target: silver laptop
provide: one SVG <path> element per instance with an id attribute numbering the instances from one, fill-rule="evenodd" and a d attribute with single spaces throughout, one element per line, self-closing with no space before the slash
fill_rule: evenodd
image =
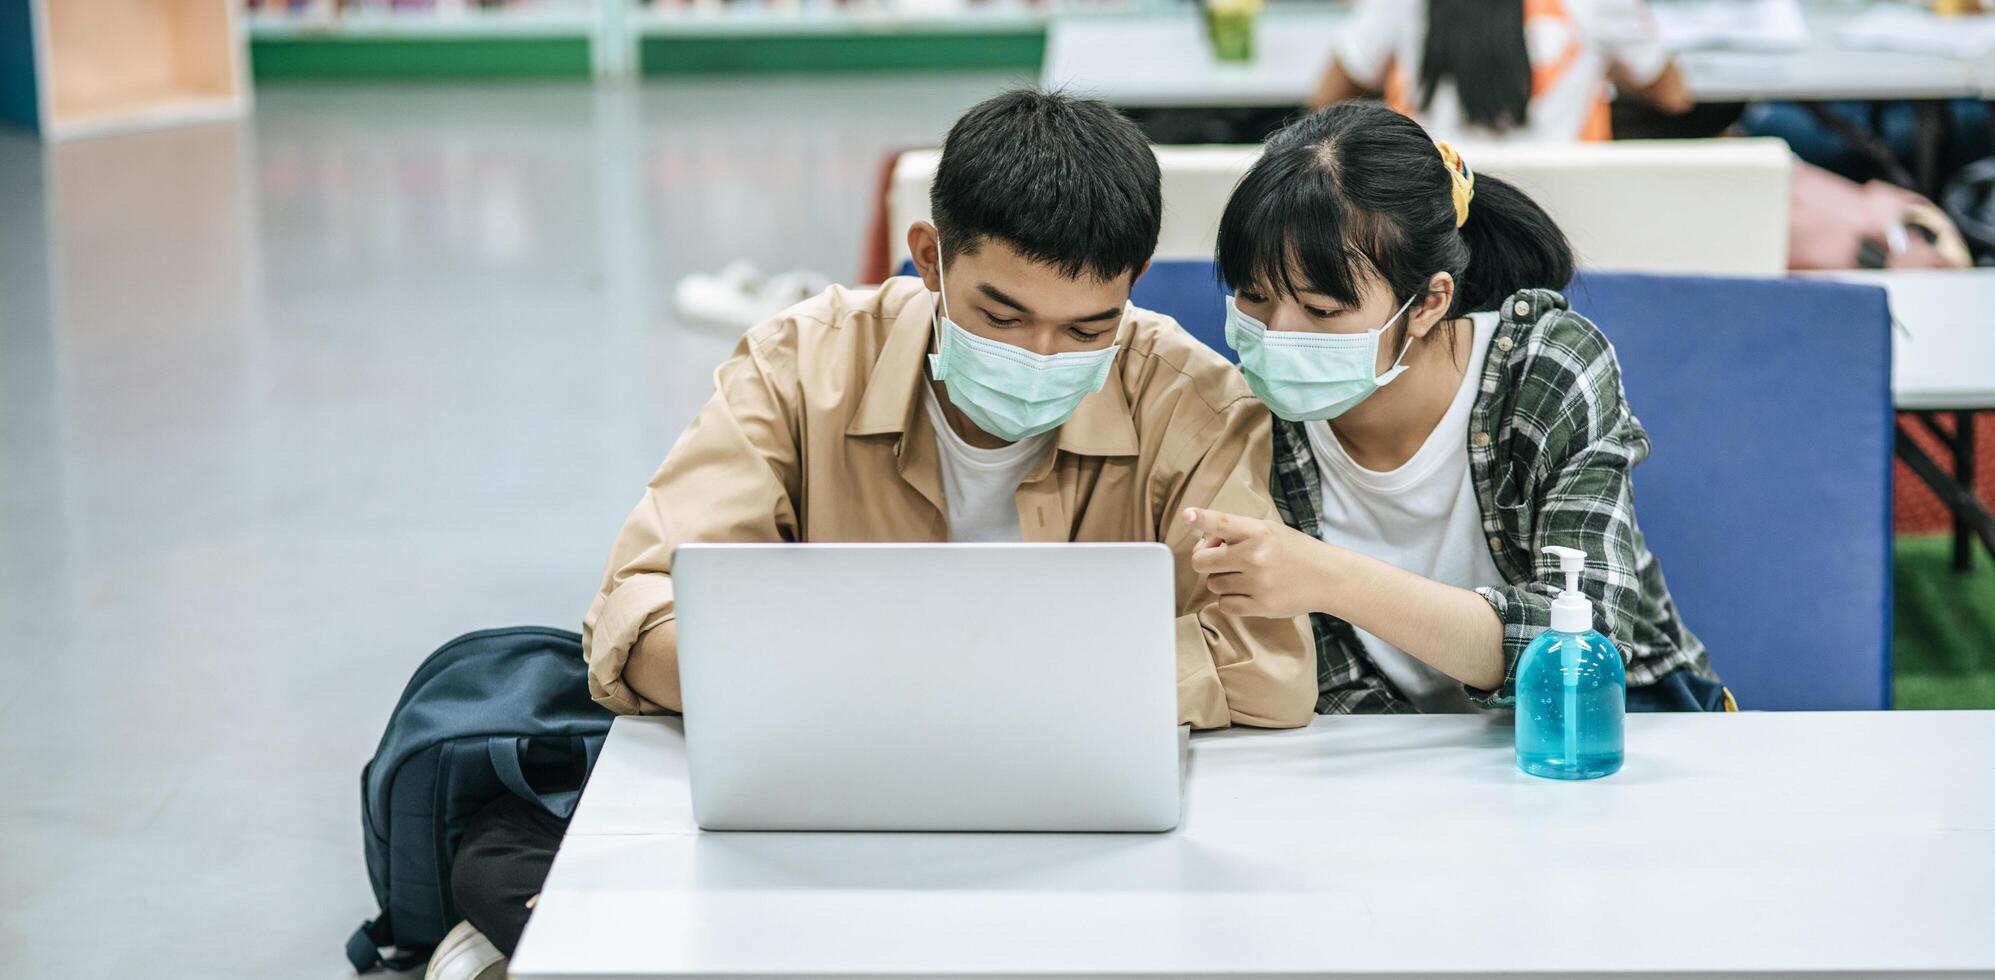
<path id="1" fill-rule="evenodd" d="M 1154 544 L 947 544 L 684 545 L 672 560 L 692 807 L 698 824 L 708 830 L 1029 831 L 1167 831 L 1178 825 L 1180 806 L 1172 555 Z"/>

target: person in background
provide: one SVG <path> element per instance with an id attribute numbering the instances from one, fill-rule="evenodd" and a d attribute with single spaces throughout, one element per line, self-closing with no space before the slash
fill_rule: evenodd
<path id="1" fill-rule="evenodd" d="M 681 709 L 671 562 L 675 547 L 686 542 L 923 541 L 991 542 L 1157 541 L 1177 556 L 1175 662 L 1181 722 L 1197 727 L 1307 725 L 1317 696 L 1310 626 L 1300 618 L 1241 616 L 1225 610 L 1190 565 L 1197 534 L 1173 516 L 1190 506 L 1270 518 L 1271 418 L 1230 364 L 1167 317 L 1131 306 L 1130 291 L 1157 247 L 1162 209 L 1159 166 L 1136 125 L 1101 102 L 1020 89 L 970 108 L 947 135 L 930 196 L 934 222 L 915 222 L 906 236 L 918 274 L 866 289 L 833 288 L 749 330 L 715 376 L 716 391 L 669 452 L 616 537 L 582 632 L 591 695 L 618 714 L 657 713 Z M 451 874 L 456 907 L 500 954 L 511 955 L 560 839 L 564 823 L 506 796 L 471 818 Z"/>
<path id="2" fill-rule="evenodd" d="M 1605 140 L 1611 138 L 1610 103 L 1615 89 L 1673 115 L 1688 111 L 1693 105 L 1676 62 L 1662 44 L 1643 0 L 1359 0 L 1312 102 L 1317 107 L 1381 92 L 1387 105 L 1419 122 L 1438 138 L 1454 140 Z"/>
<path id="3" fill-rule="evenodd" d="M 1557 290 L 1573 276 L 1573 256 L 1564 234 L 1540 207 L 1513 185 L 1473 171 L 1447 143 L 1437 145 L 1414 121 L 1375 102 L 1346 102 L 1315 112 L 1278 132 L 1236 188 L 1221 217 L 1216 259 L 1231 296 L 1226 329 L 1249 385 L 1275 414 L 1273 484 L 1282 521 L 1191 507 L 1182 516 L 1203 538 L 1192 562 L 1230 612 L 1253 615 L 1312 615 L 1318 648 L 1319 712 L 1457 712 L 1504 705 L 1514 697 L 1514 670 L 1525 647 L 1550 624 L 1551 601 L 1561 588 L 1557 561 L 1540 550 L 1554 544 L 1587 552 L 1583 589 L 1594 602 L 1597 628 L 1627 656 L 1630 710 L 1713 710 L 1730 704 L 1697 637 L 1684 625 L 1636 520 L 1631 473 L 1650 451 L 1649 439 L 1626 401 L 1614 348 Z"/>
<path id="4" fill-rule="evenodd" d="M 1790 205 L 1788 251 L 1790 270 L 1825 270 L 1867 268 L 1965 268 L 1974 264 L 1969 247 L 1950 217 L 1934 203 L 1907 189 L 1877 179 L 1861 184 L 1796 158 L 1789 186 Z"/>

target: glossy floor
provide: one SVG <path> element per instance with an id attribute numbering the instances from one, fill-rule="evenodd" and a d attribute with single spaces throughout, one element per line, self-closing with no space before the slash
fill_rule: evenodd
<path id="1" fill-rule="evenodd" d="M 357 777 L 412 666 L 441 641 L 467 629 L 519 623 L 575 624 L 591 595 L 614 529 L 708 387 L 732 333 L 673 322 L 669 287 L 682 274 L 746 256 L 772 271 L 806 265 L 842 279 L 856 271 L 880 157 L 891 148 L 936 144 L 957 112 L 1012 79 L 977 75 L 764 80 L 603 91 L 582 87 L 291 88 L 261 91 L 254 122 L 43 146 L 0 133 L 0 887 L 0 976 L 350 976 L 339 947 L 372 906 L 360 855 Z"/>

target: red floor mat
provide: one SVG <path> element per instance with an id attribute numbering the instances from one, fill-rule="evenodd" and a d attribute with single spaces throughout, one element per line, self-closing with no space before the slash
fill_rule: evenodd
<path id="1" fill-rule="evenodd" d="M 1894 460 L 1894 525 L 1897 533 L 1930 533 L 1943 532 L 1951 528 L 1951 516 L 1938 497 L 1900 460 Z M 1976 489 L 1984 504 L 1995 496 L 1995 459 L 1995 413 L 1984 412 L 1977 415 L 1976 432 Z M 1952 450 L 1932 437 L 1923 427 L 1914 421 L 1906 421 L 1905 428 L 1913 434 L 1914 440 L 1948 472 L 1952 471 Z M 1951 415 L 1940 416 L 1941 427 L 1952 432 Z"/>

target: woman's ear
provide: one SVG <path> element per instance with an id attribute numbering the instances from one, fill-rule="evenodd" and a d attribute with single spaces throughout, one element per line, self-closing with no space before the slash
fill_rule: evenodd
<path id="1" fill-rule="evenodd" d="M 1451 274 L 1440 271 L 1430 278 L 1425 295 L 1415 302 L 1408 312 L 1410 334 L 1416 338 L 1423 338 L 1438 324 L 1443 321 L 1453 304 L 1455 284 Z"/>

